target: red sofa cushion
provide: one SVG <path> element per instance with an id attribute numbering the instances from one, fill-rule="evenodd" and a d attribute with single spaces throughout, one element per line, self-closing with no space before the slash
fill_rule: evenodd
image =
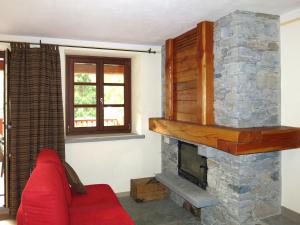
<path id="1" fill-rule="evenodd" d="M 32 174 L 26 185 L 22 194 L 21 204 L 21 208 L 18 212 L 18 223 L 25 225 L 39 225 L 43 224 L 48 225 L 69 225 L 69 209 L 65 197 L 64 189 L 63 188 L 60 174 L 57 169 L 57 165 L 50 163 L 42 163 L 37 165 Z"/>
<path id="2" fill-rule="evenodd" d="M 64 189 L 65 196 L 68 204 L 69 206 L 71 203 L 72 199 L 70 187 L 67 179 L 64 167 L 58 155 L 54 150 L 50 149 L 45 149 L 41 150 L 38 156 L 36 164 L 38 166 L 39 164 L 48 163 L 53 163 L 58 166 L 57 167 L 57 168 L 61 177 L 62 182 L 62 186 Z"/>
<path id="3" fill-rule="evenodd" d="M 87 185 L 85 186 L 87 193 L 88 194 L 80 194 L 78 193 L 74 190 L 72 190 L 72 199 L 71 210 L 76 208 L 88 206 L 96 204 L 98 205 L 102 204 L 106 204 L 109 202 L 115 205 L 119 204 L 119 202 L 116 196 L 110 186 L 106 184 L 97 184 L 93 185 Z"/>
<path id="4" fill-rule="evenodd" d="M 135 225 L 127 213 L 122 207 L 113 191 L 109 185 L 105 184 L 97 184 L 95 185 L 86 185 L 87 195 L 82 195 L 78 194 L 74 191 L 72 191 L 72 202 L 70 210 L 70 225 L 91 225 L 91 221 L 93 225 Z"/>

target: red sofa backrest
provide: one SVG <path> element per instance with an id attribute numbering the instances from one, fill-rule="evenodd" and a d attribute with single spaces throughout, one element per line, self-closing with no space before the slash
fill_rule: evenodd
<path id="1" fill-rule="evenodd" d="M 36 166 L 37 166 L 44 163 L 52 163 L 56 165 L 61 177 L 66 199 L 69 206 L 71 203 L 72 198 L 71 195 L 71 191 L 66 175 L 64 167 L 58 155 L 54 150 L 50 149 L 45 149 L 41 150 L 37 158 Z"/>
<path id="2" fill-rule="evenodd" d="M 40 151 L 38 155 L 36 164 L 43 163 L 52 162 L 53 163 L 61 164 L 61 161 L 57 153 L 52 149 L 45 148 Z"/>
<path id="3" fill-rule="evenodd" d="M 23 191 L 20 205 L 17 216 L 17 225 L 69 225 L 69 206 L 71 203 L 71 193 L 63 166 L 56 152 L 50 149 L 40 151 L 37 159 L 36 166 L 27 183 Z"/>
<path id="4" fill-rule="evenodd" d="M 68 204 L 66 200 L 61 178 L 56 165 L 51 163 L 45 163 L 43 164 L 37 165 L 32 174 L 26 185 L 22 194 L 21 206 L 20 207 L 21 211 L 17 218 L 18 220 L 18 224 L 27 225 L 69 225 L 69 215 Z"/>

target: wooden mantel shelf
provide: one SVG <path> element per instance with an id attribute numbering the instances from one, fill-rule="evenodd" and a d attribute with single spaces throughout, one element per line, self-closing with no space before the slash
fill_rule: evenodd
<path id="1" fill-rule="evenodd" d="M 205 145 L 236 155 L 241 155 L 267 152 L 291 149 L 300 147 L 300 128 L 288 127 L 284 126 L 251 128 L 235 128 L 213 125 L 200 125 L 191 123 L 168 120 L 161 118 L 149 118 L 149 129 L 160 134 L 195 143 Z"/>

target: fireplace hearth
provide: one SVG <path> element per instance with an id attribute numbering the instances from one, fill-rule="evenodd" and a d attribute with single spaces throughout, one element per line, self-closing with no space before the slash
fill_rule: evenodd
<path id="1" fill-rule="evenodd" d="M 207 158 L 198 154 L 198 147 L 195 145 L 181 141 L 178 141 L 178 174 L 186 179 L 202 188 L 202 189 L 206 190 L 207 184 Z"/>

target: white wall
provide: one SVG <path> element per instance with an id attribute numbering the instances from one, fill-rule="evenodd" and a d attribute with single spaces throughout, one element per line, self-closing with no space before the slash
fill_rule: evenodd
<path id="1" fill-rule="evenodd" d="M 281 109 L 281 116 L 282 124 L 285 125 L 300 127 L 300 20 L 289 23 L 283 23 L 281 27 L 281 66 L 282 70 L 281 86 L 282 90 Z M 295 149 L 297 150 L 282 151 L 282 205 L 296 212 L 300 213 L 300 149 Z M 288 14 L 281 18 L 293 19 Z"/>
<path id="2" fill-rule="evenodd" d="M 61 57 L 63 90 L 65 83 L 65 54 L 72 54 L 104 56 L 128 57 L 132 59 L 132 122 L 133 130 L 139 134 L 145 134 L 145 139 L 140 139 L 83 143 L 73 143 L 66 144 L 66 161 L 70 163 L 85 184 L 102 183 L 106 183 L 111 185 L 115 192 L 126 192 L 130 190 L 130 179 L 142 177 L 151 176 L 161 171 L 161 154 L 160 135 L 153 133 L 148 130 L 148 117 L 161 117 L 161 54 L 136 53 L 93 50 L 84 50 L 76 48 L 60 48 Z M 46 38 L 42 38 L 42 42 L 47 43 L 62 43 L 72 45 L 81 45 L 116 48 L 139 49 L 143 49 L 148 50 L 150 47 L 155 50 L 160 51 L 160 47 L 156 46 L 129 45 L 125 44 L 80 41 Z M 0 40 L 8 40 L 34 42 L 38 42 L 40 37 L 27 37 L 0 35 Z"/>

